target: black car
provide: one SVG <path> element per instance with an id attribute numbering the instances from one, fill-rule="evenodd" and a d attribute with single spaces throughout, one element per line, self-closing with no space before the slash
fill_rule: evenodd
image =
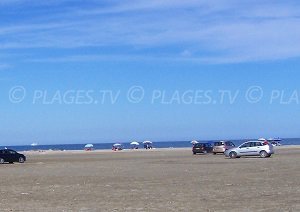
<path id="1" fill-rule="evenodd" d="M 26 161 L 26 157 L 22 154 L 16 152 L 16 151 L 9 149 L 3 149 L 5 150 L 0 150 L 0 164 L 2 164 L 6 162 L 11 163 L 17 162 L 22 163 L 24 163 Z"/>
<path id="2" fill-rule="evenodd" d="M 208 143 L 198 143 L 194 145 L 192 150 L 194 155 L 198 153 L 202 153 L 207 154 L 205 153 L 210 153 L 213 151 L 213 147 L 212 144 Z"/>

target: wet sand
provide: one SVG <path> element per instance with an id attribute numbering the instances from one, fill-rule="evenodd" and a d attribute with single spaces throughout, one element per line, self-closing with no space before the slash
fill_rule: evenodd
<path id="1" fill-rule="evenodd" d="M 227 159 L 222 155 L 199 155 L 193 156 L 190 149 L 160 149 L 147 151 L 143 150 L 116 152 L 107 151 L 87 152 L 80 151 L 60 152 L 27 153 L 28 161 L 24 164 L 5 164 L 0 166 L 0 211 L 230 211 L 300 211 L 300 148 L 285 148 L 278 149 L 276 155 L 268 159 L 255 158 Z"/>

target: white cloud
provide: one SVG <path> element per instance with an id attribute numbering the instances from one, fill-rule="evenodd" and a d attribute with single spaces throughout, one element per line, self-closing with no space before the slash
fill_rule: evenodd
<path id="1" fill-rule="evenodd" d="M 84 47 L 127 48 L 139 50 L 135 54 L 142 54 L 144 48 L 151 58 L 162 57 L 156 53 L 162 49 L 166 59 L 171 58 L 213 63 L 225 63 L 283 59 L 300 56 L 300 20 L 298 16 L 300 6 L 289 3 L 262 3 L 250 0 L 242 2 L 234 0 L 226 1 L 191 0 L 187 1 L 171 0 L 162 1 L 158 0 L 148 1 L 127 1 L 112 1 L 104 6 L 99 5 L 92 9 L 73 7 L 75 8 L 64 13 L 60 12 L 42 18 L 40 22 L 33 20 L 23 22 L 18 20 L 20 24 L 8 25 L 1 23 L 0 28 L 0 39 L 5 41 L 0 42 L 0 49 L 31 48 L 45 48 L 44 52 L 49 48 L 73 48 Z M 59 1 L 51 1 L 47 4 L 57 5 Z M 125 55 L 116 53 L 116 57 Z M 128 58 L 135 58 L 129 55 Z M 97 1 L 93 2 L 97 5 Z"/>
<path id="2" fill-rule="evenodd" d="M 9 69 L 10 67 L 11 69 L 11 65 L 7 64 L 1 64 L 0 62 L 0 71 Z"/>

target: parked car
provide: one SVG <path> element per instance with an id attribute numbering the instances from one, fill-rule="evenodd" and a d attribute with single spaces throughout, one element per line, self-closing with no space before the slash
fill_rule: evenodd
<path id="1" fill-rule="evenodd" d="M 238 147 L 226 150 L 225 152 L 225 156 L 227 157 L 234 158 L 238 158 L 242 156 L 259 156 L 263 158 L 270 157 L 273 153 L 274 155 L 274 146 L 269 143 L 265 141 L 249 141 L 244 143 Z"/>
<path id="2" fill-rule="evenodd" d="M 233 142 L 227 141 L 218 141 L 220 142 L 216 142 L 214 143 L 213 152 L 214 154 L 221 153 L 223 154 L 226 150 L 230 149 L 235 147 L 235 144 Z"/>
<path id="3" fill-rule="evenodd" d="M 272 141 L 271 143 L 274 147 L 278 146 L 282 146 L 282 144 L 278 141 Z"/>
<path id="4" fill-rule="evenodd" d="M 5 150 L 0 150 L 0 164 L 2 164 L 6 162 L 11 163 L 17 162 L 22 163 L 24 163 L 26 160 L 26 156 L 15 151 L 10 149 L 3 149 Z"/>
<path id="5" fill-rule="evenodd" d="M 192 150 L 194 155 L 198 153 L 202 153 L 206 154 L 207 153 L 211 153 L 213 149 L 212 145 L 209 143 L 198 143 L 194 145 Z"/>

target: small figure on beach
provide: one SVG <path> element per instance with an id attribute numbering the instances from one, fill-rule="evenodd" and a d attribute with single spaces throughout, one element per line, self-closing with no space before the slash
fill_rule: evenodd
<path id="1" fill-rule="evenodd" d="M 135 141 L 134 141 L 130 143 L 131 147 L 131 149 L 138 149 L 139 147 L 139 143 Z"/>
<path id="2" fill-rule="evenodd" d="M 87 144 L 86 146 L 85 144 L 84 150 L 87 151 L 93 151 L 94 149 L 94 148 L 93 144 Z"/>
<path id="3" fill-rule="evenodd" d="M 143 144 L 144 144 L 144 148 L 147 149 L 152 149 L 153 147 L 152 146 L 152 142 L 150 141 L 144 141 Z"/>
<path id="4" fill-rule="evenodd" d="M 112 148 L 113 151 L 119 151 L 123 150 L 123 148 L 121 144 L 117 143 L 113 145 Z"/>

